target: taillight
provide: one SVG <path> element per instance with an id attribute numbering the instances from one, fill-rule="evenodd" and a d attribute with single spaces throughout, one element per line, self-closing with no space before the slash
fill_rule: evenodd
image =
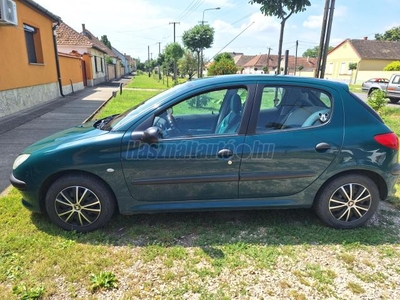
<path id="1" fill-rule="evenodd" d="M 399 141 L 397 136 L 395 133 L 391 132 L 392 133 L 379 134 L 374 136 L 375 141 L 382 145 L 395 150 L 399 150 Z"/>

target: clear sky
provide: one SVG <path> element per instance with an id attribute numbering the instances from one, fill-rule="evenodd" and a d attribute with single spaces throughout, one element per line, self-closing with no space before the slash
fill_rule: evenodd
<path id="1" fill-rule="evenodd" d="M 215 29 L 214 43 L 211 48 L 205 51 L 206 58 L 211 58 L 220 51 L 237 52 L 252 55 L 267 53 L 267 48 L 272 48 L 271 54 L 277 54 L 280 28 L 280 22 L 278 18 L 262 16 L 259 4 L 250 5 L 248 0 L 89 0 L 34 0 L 39 4 L 54 14 L 60 16 L 62 20 L 77 31 L 81 33 L 82 23 L 96 36 L 107 35 L 112 45 L 121 52 L 128 54 L 143 61 L 147 59 L 149 45 L 153 60 L 158 56 L 159 46 L 158 42 L 161 42 L 161 51 L 169 43 L 173 42 L 173 26 L 169 22 L 179 22 L 176 26 L 176 41 L 182 44 L 182 38 L 183 33 L 201 22 L 204 14 L 204 20 Z M 395 26 L 400 26 L 400 0 L 336 0 L 330 46 L 335 46 L 346 38 L 359 39 L 366 37 L 374 39 L 374 33 L 382 33 Z M 295 45 L 297 39 L 299 44 L 298 51 L 299 56 L 307 49 L 318 45 L 321 31 L 322 16 L 326 0 L 311 0 L 311 5 L 306 11 L 292 16 L 288 19 L 285 29 L 283 51 L 288 50 L 294 55 L 296 49 Z M 220 10 L 205 10 L 219 6 Z"/>

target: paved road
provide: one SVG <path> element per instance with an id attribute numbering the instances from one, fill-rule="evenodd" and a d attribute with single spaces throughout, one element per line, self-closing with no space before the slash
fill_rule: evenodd
<path id="1" fill-rule="evenodd" d="M 100 86 L 92 87 L 88 87 L 83 90 L 62 98 L 57 99 L 31 109 L 14 114 L 6 117 L 0 118 L 0 147 L 1 151 L 0 160 L 0 194 L 10 185 L 9 181 L 9 177 L 12 171 L 12 165 L 14 160 L 22 150 L 34 142 L 39 140 L 54 133 L 79 124 L 84 121 L 107 100 L 111 98 L 113 91 L 117 91 L 119 87 L 119 83 L 127 83 L 132 78 L 128 77 L 117 81 L 110 82 Z"/>

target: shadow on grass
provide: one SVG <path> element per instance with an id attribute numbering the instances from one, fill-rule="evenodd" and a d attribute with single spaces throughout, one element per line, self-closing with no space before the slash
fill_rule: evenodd
<path id="1" fill-rule="evenodd" d="M 94 232 L 82 234 L 74 232 L 66 232 L 51 223 L 45 215 L 32 214 L 32 221 L 38 229 L 52 235 L 74 240 L 80 243 L 144 247 L 152 245 L 158 245 L 166 247 L 176 246 L 189 247 L 200 247 L 213 258 L 222 255 L 213 247 L 223 245 L 234 245 L 241 243 L 252 245 L 330 245 L 375 245 L 400 243 L 399 229 L 388 221 L 388 216 L 382 214 L 376 224 L 350 230 L 341 230 L 330 228 L 322 224 L 311 210 L 303 209 L 292 210 L 269 210 L 247 211 L 201 212 L 157 214 L 147 215 L 143 214 L 130 216 L 116 215 L 106 227 Z"/>

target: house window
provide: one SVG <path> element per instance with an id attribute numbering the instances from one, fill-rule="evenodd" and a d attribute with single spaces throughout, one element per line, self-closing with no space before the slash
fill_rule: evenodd
<path id="1" fill-rule="evenodd" d="M 29 63 L 35 64 L 40 63 L 40 64 L 44 63 L 43 58 L 41 40 L 40 35 L 40 31 L 39 29 L 29 25 L 25 24 L 23 26 L 24 28 L 26 45 L 27 49 L 28 59 Z"/>
<path id="2" fill-rule="evenodd" d="M 104 59 L 102 58 L 100 58 L 101 68 L 101 72 L 104 72 Z"/>
<path id="3" fill-rule="evenodd" d="M 340 74 L 347 74 L 348 69 L 345 67 L 347 67 L 345 62 L 342 62 L 340 68 Z"/>
<path id="4" fill-rule="evenodd" d="M 97 58 L 95 55 L 94 57 L 95 71 L 97 74 L 98 70 Z"/>
<path id="5" fill-rule="evenodd" d="M 327 74 L 333 74 L 333 63 L 332 62 L 328 64 Z"/>

